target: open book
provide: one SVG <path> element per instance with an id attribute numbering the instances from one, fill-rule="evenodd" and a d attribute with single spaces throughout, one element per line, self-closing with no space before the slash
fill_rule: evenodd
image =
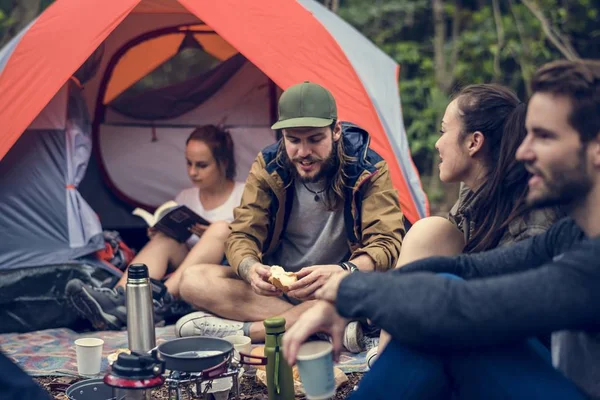
<path id="1" fill-rule="evenodd" d="M 132 214 L 140 217 L 145 220 L 149 227 L 152 227 L 172 238 L 180 242 L 184 242 L 192 235 L 190 228 L 196 224 L 209 225 L 211 223 L 200 216 L 185 205 L 179 205 L 174 201 L 168 201 L 157 208 L 154 214 L 140 208 L 133 210 Z"/>

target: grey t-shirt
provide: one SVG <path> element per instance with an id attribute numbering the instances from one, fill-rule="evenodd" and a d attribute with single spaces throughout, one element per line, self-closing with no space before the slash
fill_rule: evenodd
<path id="1" fill-rule="evenodd" d="M 265 258 L 264 263 L 271 265 L 279 265 L 288 271 L 296 272 L 304 267 L 325 264 L 338 264 L 346 259 L 350 251 L 348 245 L 345 230 L 342 206 L 334 211 L 327 211 L 323 199 L 323 193 L 318 195 L 318 200 L 315 200 L 315 192 L 319 192 L 323 186 L 322 182 L 307 184 L 313 192 L 309 191 L 300 181 L 296 180 L 293 201 L 286 230 L 282 235 L 279 247 L 269 256 Z"/>

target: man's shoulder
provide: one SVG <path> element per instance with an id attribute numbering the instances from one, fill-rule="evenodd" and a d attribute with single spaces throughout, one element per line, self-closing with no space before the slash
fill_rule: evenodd
<path id="1" fill-rule="evenodd" d="M 571 217 L 563 217 L 552 225 L 545 234 L 546 241 L 546 245 L 549 246 L 555 255 L 561 254 L 571 249 L 575 245 L 579 243 L 585 239 L 585 234 Z"/>
<path id="2" fill-rule="evenodd" d="M 259 152 L 259 157 L 261 157 L 266 167 L 270 165 L 272 163 L 276 161 L 280 143 L 280 141 L 278 141 L 262 149 L 260 153 Z"/>

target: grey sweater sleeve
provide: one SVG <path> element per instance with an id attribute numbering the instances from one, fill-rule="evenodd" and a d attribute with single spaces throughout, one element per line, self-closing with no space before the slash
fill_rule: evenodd
<path id="1" fill-rule="evenodd" d="M 568 245 L 566 236 L 572 239 L 576 236 L 572 229 L 551 229 L 548 234 L 532 238 L 528 245 L 521 244 L 472 256 L 428 259 L 411 264 L 408 270 L 400 269 L 385 273 L 354 273 L 340 283 L 336 305 L 339 313 L 347 318 L 368 318 L 401 342 L 426 349 L 453 349 L 497 344 L 563 329 L 589 329 L 600 324 L 600 285 L 600 269 L 595 264 L 600 257 L 600 239 L 587 240 L 575 245 L 561 257 L 553 261 L 551 249 Z M 452 280 L 426 270 L 436 272 L 450 272 L 465 277 L 468 281 Z"/>

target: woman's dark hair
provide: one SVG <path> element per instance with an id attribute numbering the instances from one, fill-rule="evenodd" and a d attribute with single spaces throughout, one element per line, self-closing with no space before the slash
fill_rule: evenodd
<path id="1" fill-rule="evenodd" d="M 494 84 L 479 84 L 465 87 L 456 96 L 460 119 L 463 125 L 462 138 L 471 133 L 478 131 L 484 135 L 483 155 L 487 168 L 487 175 L 483 184 L 477 191 L 475 198 L 478 204 L 470 208 L 470 218 L 474 224 L 474 231 L 470 233 L 464 252 L 479 252 L 497 247 L 509 224 L 516 218 L 523 214 L 526 208 L 525 199 L 527 192 L 527 183 L 529 175 L 523 164 L 516 160 L 516 151 L 526 135 L 525 120 L 527 106 L 521 102 L 513 91 L 503 86 Z"/>
<path id="2" fill-rule="evenodd" d="M 234 155 L 234 145 L 230 133 L 213 125 L 204 125 L 194 130 L 186 140 L 186 146 L 191 140 L 203 141 L 211 150 L 212 154 L 220 169 L 225 168 L 225 175 L 228 180 L 233 180 L 236 174 L 236 165 Z"/>

